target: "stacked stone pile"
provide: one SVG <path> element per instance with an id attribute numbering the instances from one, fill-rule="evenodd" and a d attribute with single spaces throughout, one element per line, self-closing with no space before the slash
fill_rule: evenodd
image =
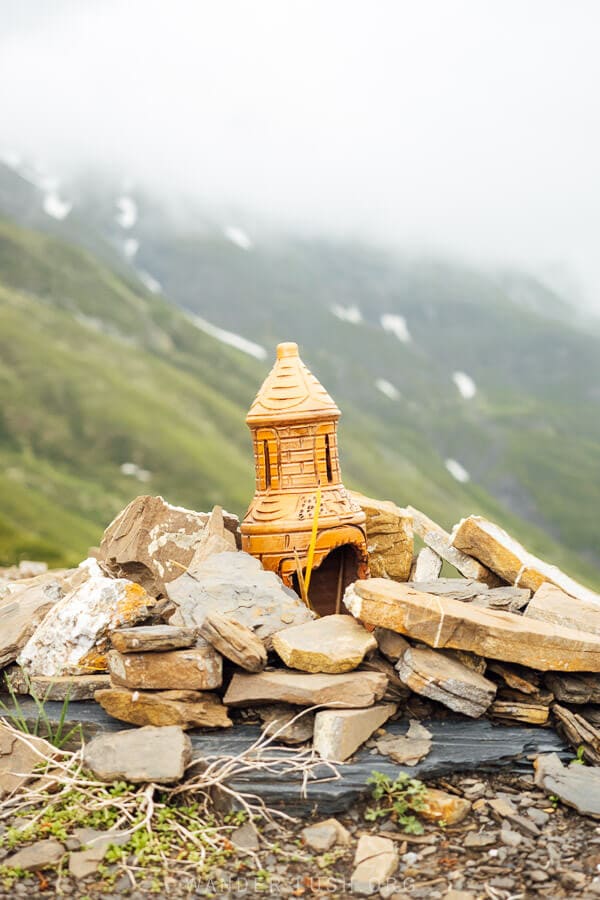
<path id="1" fill-rule="evenodd" d="M 229 728 L 233 721 L 260 721 L 265 731 L 290 744 L 313 744 L 316 752 L 328 760 L 347 761 L 374 733 L 378 751 L 408 765 L 429 753 L 432 735 L 414 720 L 407 737 L 393 739 L 383 731 L 386 721 L 402 716 L 412 719 L 453 713 L 545 726 L 552 724 L 596 766 L 600 761 L 600 597 L 528 553 L 499 527 L 476 515 L 465 519 L 450 534 L 418 510 L 354 495 L 366 514 L 371 578 L 352 583 L 344 595 L 344 614 L 317 618 L 310 608 L 272 572 L 265 571 L 258 560 L 239 550 L 239 522 L 218 507 L 205 514 L 174 507 L 157 497 L 138 497 L 108 526 L 97 554 L 73 570 L 51 571 L 30 562 L 0 573 L 0 665 L 14 690 L 60 699 L 95 698 L 110 715 L 129 724 L 185 728 Z M 415 557 L 414 536 L 424 545 Z"/>

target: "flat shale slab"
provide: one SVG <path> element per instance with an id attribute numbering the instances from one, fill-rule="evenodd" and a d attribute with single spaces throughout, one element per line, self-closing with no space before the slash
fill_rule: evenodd
<path id="1" fill-rule="evenodd" d="M 444 596 L 436 596 L 419 592 L 403 584 L 381 579 L 368 579 L 349 585 L 344 596 L 344 604 L 352 614 L 366 625 L 383 627 L 423 642 L 434 648 L 446 648 L 470 651 L 480 656 L 529 666 L 534 661 L 537 671 L 569 671 L 600 672 L 600 636 L 555 625 L 507 612 L 485 609 Z"/>
<path id="2" fill-rule="evenodd" d="M 432 747 L 428 756 L 412 767 L 402 766 L 402 770 L 422 779 L 445 776 L 460 771 L 492 771 L 507 767 L 514 771 L 531 772 L 531 755 L 554 752 L 567 757 L 567 746 L 552 729 L 521 726 L 496 725 L 486 719 L 469 720 L 459 717 L 450 716 L 443 720 L 428 720 L 422 723 L 432 733 Z M 239 780 L 231 784 L 238 790 L 258 794 L 271 806 L 284 808 L 290 815 L 307 816 L 314 810 L 324 815 L 334 815 L 347 811 L 367 790 L 366 781 L 374 769 L 396 778 L 400 767 L 387 758 L 364 748 L 355 755 L 354 762 L 336 765 L 340 779 L 308 783 L 306 796 L 302 795 L 302 783 L 274 773 L 249 773 L 247 780 Z M 205 732 L 194 730 L 187 732 L 192 742 L 194 757 L 240 754 L 258 738 L 261 730 L 256 726 L 236 725 L 226 731 Z M 81 723 L 84 736 L 88 739 L 96 734 L 122 731 L 127 725 L 108 716 L 98 704 L 90 701 L 70 703 L 67 725 Z M 35 721 L 38 714 L 33 700 L 19 698 L 27 720 Z M 405 736 L 409 723 L 404 721 L 386 724 L 386 732 L 391 735 Z M 63 703 L 47 702 L 45 709 L 51 721 L 59 721 Z M 333 773 L 327 764 L 316 763 L 313 770 L 313 778 L 330 779 Z M 3 694 L 2 699 L 8 704 L 11 699 Z"/>

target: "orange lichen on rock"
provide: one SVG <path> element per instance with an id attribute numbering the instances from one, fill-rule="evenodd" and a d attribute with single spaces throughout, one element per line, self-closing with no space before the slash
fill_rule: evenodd
<path id="1" fill-rule="evenodd" d="M 78 669 L 85 674 L 92 674 L 96 672 L 108 672 L 107 655 L 110 649 L 110 644 L 108 638 L 104 643 L 104 653 L 98 648 L 94 648 L 88 652 L 85 656 L 80 659 L 78 663 Z"/>
<path id="2" fill-rule="evenodd" d="M 146 614 L 148 604 L 149 596 L 145 589 L 136 583 L 125 583 L 122 594 L 118 599 L 114 608 L 111 612 L 111 626 L 114 628 L 137 621 Z"/>
<path id="3" fill-rule="evenodd" d="M 135 624 L 147 618 L 156 602 L 141 586 L 123 579 L 115 579 L 104 577 L 95 563 L 84 570 L 88 577 L 77 587 L 54 605 L 23 649 L 18 660 L 21 666 L 31 675 L 76 675 L 105 670 L 109 636 L 118 627 Z"/>
<path id="4" fill-rule="evenodd" d="M 301 360 L 295 342 L 278 345 L 276 362 L 253 403 L 246 420 L 252 432 L 256 470 L 256 492 L 241 527 L 243 549 L 261 560 L 264 567 L 277 573 L 288 586 L 296 586 L 297 558 L 305 571 L 319 488 L 321 493 L 310 595 L 311 604 L 321 614 L 339 611 L 344 588 L 350 583 L 369 574 L 364 513 L 342 484 L 337 442 L 337 422 L 341 413 L 330 396 Z"/>

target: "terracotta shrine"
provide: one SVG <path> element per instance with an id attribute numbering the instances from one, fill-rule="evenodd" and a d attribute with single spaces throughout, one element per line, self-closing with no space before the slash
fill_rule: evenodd
<path id="1" fill-rule="evenodd" d="M 260 559 L 265 568 L 276 572 L 287 585 L 299 591 L 298 566 L 305 572 L 315 518 L 317 531 L 309 593 L 311 605 L 320 615 L 340 611 L 340 600 L 346 585 L 369 574 L 364 513 L 342 485 L 337 442 L 337 423 L 341 413 L 333 400 L 300 359 L 296 343 L 281 343 L 277 349 L 277 359 L 253 403 L 246 419 L 252 433 L 256 468 L 256 492 L 241 527 L 243 549 Z M 318 518 L 314 513 L 318 504 Z"/>

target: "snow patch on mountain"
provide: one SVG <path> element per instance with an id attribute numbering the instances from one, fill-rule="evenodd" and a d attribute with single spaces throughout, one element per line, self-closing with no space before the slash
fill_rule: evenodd
<path id="1" fill-rule="evenodd" d="M 462 397 L 466 399 L 471 399 L 477 394 L 477 388 L 473 379 L 465 373 L 460 371 L 453 372 L 452 378 Z"/>
<path id="2" fill-rule="evenodd" d="M 162 291 L 162 286 L 159 281 L 146 271 L 142 270 L 137 270 L 137 274 L 141 282 L 151 293 L 157 294 Z"/>
<path id="3" fill-rule="evenodd" d="M 466 483 L 470 481 L 470 476 L 468 472 L 460 463 L 453 459 L 450 458 L 445 460 L 445 466 L 449 473 L 460 483 Z"/>
<path id="4" fill-rule="evenodd" d="M 360 309 L 355 305 L 346 307 L 336 304 L 331 307 L 331 312 L 339 319 L 354 324 L 359 324 L 363 318 Z"/>
<path id="5" fill-rule="evenodd" d="M 63 200 L 54 189 L 44 195 L 43 202 L 43 208 L 45 213 L 55 219 L 61 221 L 67 217 L 71 211 L 73 206 L 70 202 Z"/>
<path id="6" fill-rule="evenodd" d="M 133 238 L 129 238 L 124 241 L 123 246 L 123 251 L 125 255 L 128 259 L 132 259 L 135 256 L 139 249 L 140 244 L 139 240 Z"/>
<path id="7" fill-rule="evenodd" d="M 401 342 L 406 343 L 411 342 L 412 338 L 408 329 L 406 321 L 404 317 L 396 314 L 383 314 L 380 318 L 380 324 L 384 330 L 394 334 Z"/>
<path id="8" fill-rule="evenodd" d="M 187 313 L 189 320 L 200 330 L 223 343 L 233 347 L 259 360 L 264 360 L 267 356 L 267 350 L 263 347 L 241 336 L 218 327 L 208 322 L 195 314 Z"/>
<path id="9" fill-rule="evenodd" d="M 129 462 L 121 464 L 120 469 L 121 473 L 126 476 L 135 478 L 142 483 L 146 483 L 151 480 L 152 475 L 150 471 L 139 467 L 136 463 Z"/>
<path id="10" fill-rule="evenodd" d="M 122 195 L 116 199 L 115 203 L 117 210 L 115 217 L 116 222 L 124 229 L 130 229 L 135 225 L 138 219 L 138 210 L 137 205 L 133 198 L 127 195 Z"/>
<path id="11" fill-rule="evenodd" d="M 388 398 L 391 400 L 398 400 L 400 397 L 400 393 L 396 387 L 392 383 L 385 379 L 380 378 L 375 381 L 375 385 L 378 390 Z"/>
<path id="12" fill-rule="evenodd" d="M 253 243 L 246 231 L 239 227 L 235 226 L 226 226 L 223 231 L 224 236 L 232 243 L 243 250 L 250 251 L 253 247 Z"/>
<path id="13" fill-rule="evenodd" d="M 60 198 L 58 193 L 60 182 L 56 176 L 51 175 L 38 163 L 29 164 L 21 155 L 10 149 L 2 149 L 0 153 L 0 162 L 16 173 L 20 178 L 46 195 L 43 202 L 44 208 L 47 214 L 59 219 L 65 218 L 72 208 L 72 204 L 68 204 Z M 70 206 L 68 211 L 63 213 L 62 211 L 66 205 Z"/>

